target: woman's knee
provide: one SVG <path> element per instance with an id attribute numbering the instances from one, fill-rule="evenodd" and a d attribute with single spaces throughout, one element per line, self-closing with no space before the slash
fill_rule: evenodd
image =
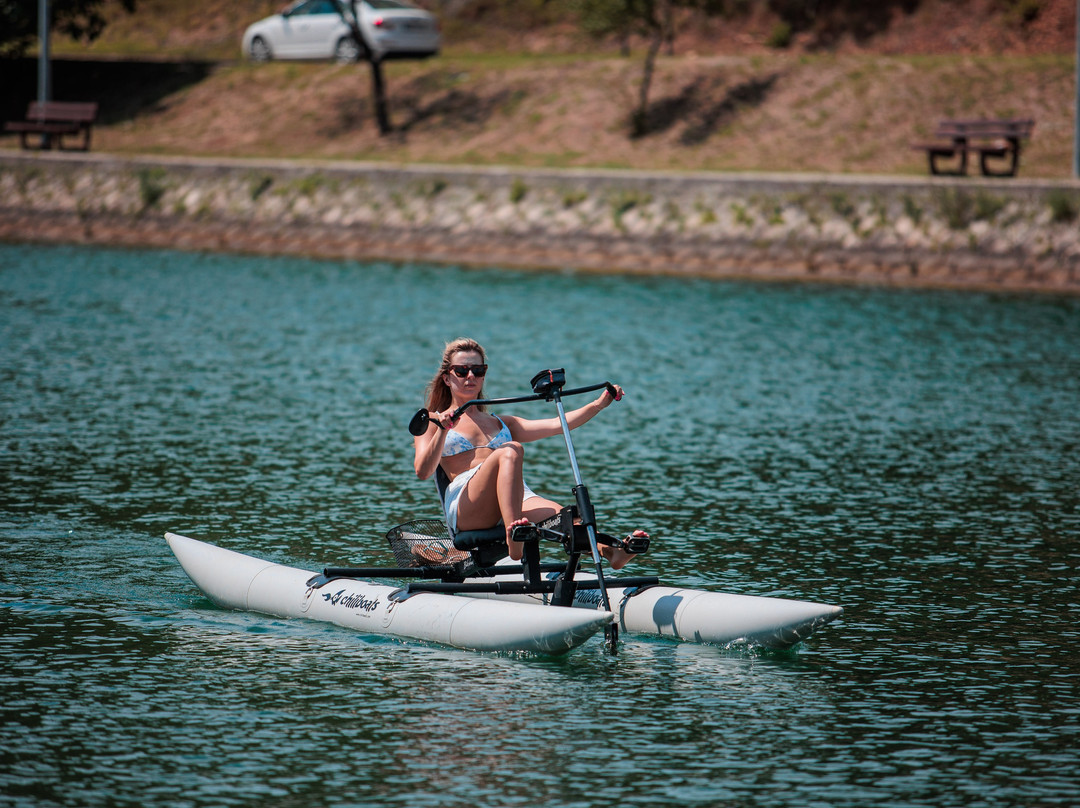
<path id="1" fill-rule="evenodd" d="M 519 465 L 522 463 L 524 456 L 524 447 L 519 443 L 515 441 L 511 441 L 494 450 L 491 456 L 493 458 L 498 458 L 498 462 L 503 463 L 508 462 Z"/>

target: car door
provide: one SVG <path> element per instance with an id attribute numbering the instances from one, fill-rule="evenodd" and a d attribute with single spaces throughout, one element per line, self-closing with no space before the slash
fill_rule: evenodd
<path id="1" fill-rule="evenodd" d="M 295 4 L 282 12 L 278 17 L 273 18 L 276 24 L 273 28 L 266 31 L 270 36 L 271 40 L 270 44 L 274 54 L 278 58 L 296 58 L 298 49 L 296 34 L 306 14 L 305 7 L 309 5 L 311 0 Z"/>
<path id="2" fill-rule="evenodd" d="M 312 7 L 308 17 L 305 42 L 310 54 L 305 58 L 332 58 L 337 41 L 341 34 L 340 29 L 342 25 L 341 18 L 331 0 L 312 0 Z"/>
<path id="3" fill-rule="evenodd" d="M 284 13 L 282 20 L 281 40 L 276 49 L 279 56 L 293 58 L 316 58 L 327 55 L 320 52 L 321 48 L 318 28 L 319 18 L 324 18 L 326 15 L 316 13 L 326 4 L 332 6 L 327 0 L 305 0 L 307 1 L 294 6 Z"/>

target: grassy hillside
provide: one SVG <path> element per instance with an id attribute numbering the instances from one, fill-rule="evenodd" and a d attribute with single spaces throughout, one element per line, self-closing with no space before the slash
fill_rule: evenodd
<path id="1" fill-rule="evenodd" d="M 825 3 L 816 18 L 793 32 L 785 50 L 798 53 L 816 51 L 897 55 L 1069 55 L 1075 52 L 1076 0 L 875 0 L 871 2 Z M 136 14 L 126 14 L 116 0 L 105 0 L 109 23 L 102 36 L 89 46 L 57 37 L 54 46 L 63 54 L 140 55 L 171 58 L 222 59 L 239 57 L 239 39 L 246 25 L 282 8 L 288 0 L 137 0 Z M 576 20 L 577 0 L 410 0 L 440 16 L 449 54 L 502 53 L 541 55 L 577 53 L 621 54 L 622 42 L 612 39 L 596 41 L 583 35 Z M 671 55 L 745 55 L 774 52 L 781 21 L 764 0 L 743 0 L 729 4 L 744 9 L 743 13 L 713 18 L 689 12 L 679 15 Z"/>
<path id="2" fill-rule="evenodd" d="M 140 0 L 137 15 L 117 15 L 94 47 L 57 43 L 56 97 L 99 99 L 106 119 L 95 135 L 95 148 L 114 152 L 351 159 L 554 166 L 604 166 L 650 169 L 926 173 L 925 158 L 909 145 L 928 136 L 936 119 L 947 116 L 1029 116 L 1037 119 L 1035 135 L 1022 160 L 1022 177 L 1067 177 L 1071 172 L 1074 61 L 1071 50 L 1074 0 L 1041 0 L 1038 15 L 1018 26 L 1018 0 L 925 1 L 870 37 L 841 39 L 828 50 L 815 47 L 813 31 L 799 33 L 791 47 L 779 50 L 765 45 L 775 19 L 755 14 L 731 23 L 685 19 L 672 55 L 660 59 L 645 136 L 631 137 L 630 119 L 641 71 L 640 55 L 621 56 L 617 41 L 591 44 L 540 0 L 529 6 L 536 17 L 515 28 L 503 13 L 480 14 L 475 3 L 444 17 L 445 54 L 427 62 L 390 64 L 387 73 L 395 135 L 379 138 L 373 122 L 367 65 L 276 63 L 255 66 L 235 59 L 242 27 L 279 4 L 262 0 Z M 7 64 L 8 113 L 33 95 L 33 62 Z M 987 43 L 998 42 L 999 52 L 985 53 Z"/>

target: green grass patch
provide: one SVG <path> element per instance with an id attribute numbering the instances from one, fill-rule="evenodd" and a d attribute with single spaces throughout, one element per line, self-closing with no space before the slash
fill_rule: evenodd
<path id="1" fill-rule="evenodd" d="M 615 194 L 611 200 L 611 207 L 614 224 L 621 230 L 623 226 L 622 219 L 625 214 L 638 207 L 643 207 L 652 202 L 652 195 L 634 190 L 624 190 Z"/>
<path id="2" fill-rule="evenodd" d="M 256 202 L 274 183 L 274 177 L 268 174 L 265 174 L 252 178 L 249 188 L 251 201 Z"/>
<path id="3" fill-rule="evenodd" d="M 741 226 L 750 227 L 754 226 L 754 220 L 745 205 L 738 203 L 732 203 L 730 208 L 734 216 L 735 222 Z"/>
<path id="4" fill-rule="evenodd" d="M 167 190 L 165 170 L 157 167 L 139 168 L 136 173 L 142 210 L 144 211 L 157 207 Z"/>
<path id="5" fill-rule="evenodd" d="M 947 188 L 939 191 L 936 196 L 936 200 L 940 214 L 950 229 L 959 230 L 967 228 L 974 220 L 974 213 L 975 209 L 974 196 L 966 190 L 957 188 Z"/>
<path id="6" fill-rule="evenodd" d="M 1046 195 L 1046 200 L 1051 212 L 1051 220 L 1055 223 L 1070 223 L 1076 221 L 1080 213 L 1080 194 L 1062 189 L 1053 189 Z"/>
<path id="7" fill-rule="evenodd" d="M 528 185 L 520 178 L 514 178 L 510 188 L 509 194 L 510 202 L 516 205 L 524 200 L 528 193 Z"/>
<path id="8" fill-rule="evenodd" d="M 585 201 L 588 197 L 588 194 L 585 190 L 577 189 L 573 190 L 565 191 L 562 196 L 562 201 L 563 207 L 568 209 L 575 207 Z"/>

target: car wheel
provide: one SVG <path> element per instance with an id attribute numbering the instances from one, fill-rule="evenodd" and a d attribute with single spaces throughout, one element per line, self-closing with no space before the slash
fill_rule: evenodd
<path id="1" fill-rule="evenodd" d="M 357 61 L 364 57 L 366 53 L 365 48 L 357 43 L 355 39 L 351 36 L 341 37 L 337 44 L 334 52 L 335 60 L 339 63 L 352 63 Z"/>
<path id="2" fill-rule="evenodd" d="M 251 43 L 250 48 L 251 60 L 258 62 L 269 62 L 272 58 L 272 52 L 269 46 L 262 37 L 256 36 Z"/>

